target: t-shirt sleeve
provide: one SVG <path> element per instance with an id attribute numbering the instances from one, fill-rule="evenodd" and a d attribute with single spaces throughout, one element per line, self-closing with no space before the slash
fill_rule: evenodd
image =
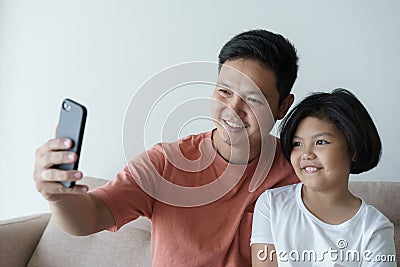
<path id="1" fill-rule="evenodd" d="M 274 244 L 273 239 L 271 227 L 271 214 L 270 195 L 268 191 L 267 191 L 260 195 L 255 205 L 252 226 L 252 233 L 250 243 L 251 244 L 257 243 Z"/>
<path id="2" fill-rule="evenodd" d="M 387 222 L 376 230 L 373 233 L 368 243 L 364 252 L 362 266 L 384 266 L 395 267 L 396 265 L 395 259 L 396 259 L 395 251 L 394 238 L 394 232 L 393 223 Z"/>
<path id="3" fill-rule="evenodd" d="M 152 192 L 157 191 L 157 175 L 161 173 L 165 164 L 164 159 L 164 155 L 157 149 L 154 148 L 140 154 L 128 163 L 117 175 L 113 180 L 101 187 L 96 188 L 90 192 L 99 197 L 108 208 L 114 217 L 115 225 L 107 230 L 115 232 L 125 224 L 136 219 L 140 216 L 144 216 L 151 219 L 155 200 L 152 196 Z"/>

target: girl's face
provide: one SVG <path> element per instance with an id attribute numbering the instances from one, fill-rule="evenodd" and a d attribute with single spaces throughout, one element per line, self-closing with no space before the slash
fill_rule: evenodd
<path id="1" fill-rule="evenodd" d="M 345 137 L 331 122 L 326 119 L 320 119 L 313 117 L 305 117 L 298 125 L 293 138 L 293 148 L 291 154 L 291 163 L 297 175 L 307 188 L 316 191 L 323 191 L 340 187 L 347 187 L 348 177 L 350 173 L 351 157 Z"/>

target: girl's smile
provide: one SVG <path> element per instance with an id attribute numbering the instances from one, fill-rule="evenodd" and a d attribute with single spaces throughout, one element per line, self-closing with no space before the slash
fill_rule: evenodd
<path id="1" fill-rule="evenodd" d="M 293 138 L 293 147 L 291 155 L 291 161 L 296 173 L 302 182 L 309 188 L 317 191 L 330 189 L 347 184 L 348 177 L 350 173 L 351 157 L 345 137 L 331 122 L 326 119 L 321 119 L 313 117 L 307 117 L 300 121 Z"/>

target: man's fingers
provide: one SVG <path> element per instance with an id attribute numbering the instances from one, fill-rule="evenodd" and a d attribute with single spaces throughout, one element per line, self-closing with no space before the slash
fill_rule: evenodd
<path id="1" fill-rule="evenodd" d="M 77 194 L 87 192 L 89 188 L 85 185 L 76 185 L 72 188 L 68 188 L 59 183 L 61 181 L 76 181 L 81 179 L 83 175 L 80 171 L 72 170 L 63 170 L 52 168 L 52 166 L 60 164 L 69 164 L 75 162 L 78 158 L 76 153 L 64 150 L 71 148 L 73 144 L 72 140 L 64 138 L 48 140 L 45 144 L 36 150 L 34 180 L 38 191 L 49 201 L 58 201 L 63 195 L 70 194 Z"/>
<path id="2" fill-rule="evenodd" d="M 42 181 L 50 182 L 61 181 L 75 181 L 79 180 L 83 177 L 82 172 L 74 170 L 69 170 L 67 171 L 55 169 L 45 169 L 47 170 L 43 170 L 40 177 Z"/>
<path id="3" fill-rule="evenodd" d="M 58 152 L 49 152 L 45 154 L 44 154 L 39 158 L 37 160 L 37 168 L 44 168 L 46 169 L 58 164 L 68 164 L 72 163 L 76 161 L 78 157 L 76 153 L 72 152 L 60 151 L 56 151 Z"/>
<path id="4" fill-rule="evenodd" d="M 43 154 L 45 154 L 50 151 L 63 150 L 65 150 L 71 148 L 73 143 L 72 140 L 65 138 L 60 138 L 56 139 L 52 139 L 47 141 L 43 146 L 39 147 L 36 151 L 36 156 L 37 158 L 42 157 Z"/>
<path id="5" fill-rule="evenodd" d="M 57 138 L 59 139 L 54 139 L 50 140 L 46 143 L 48 150 L 63 150 L 68 149 L 72 147 L 72 140 L 71 140 L 67 138 Z"/>

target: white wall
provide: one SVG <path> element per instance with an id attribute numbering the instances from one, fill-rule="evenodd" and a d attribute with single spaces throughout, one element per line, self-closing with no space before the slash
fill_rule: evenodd
<path id="1" fill-rule="evenodd" d="M 263 28 L 278 32 L 286 36 L 296 45 L 300 59 L 299 77 L 293 90 L 298 100 L 308 93 L 314 90 L 329 90 L 343 86 L 354 92 L 367 107 L 376 122 L 383 141 L 384 151 L 380 165 L 374 170 L 351 178 L 363 180 L 400 181 L 397 171 L 400 129 L 399 122 L 400 106 L 397 102 L 397 92 L 400 82 L 398 70 L 400 39 L 398 30 L 400 2 L 396 0 L 378 1 L 367 0 L 349 1 L 196 1 L 122 1 L 90 0 L 86 1 L 20 0 L 0 0 L 0 180 L 0 219 L 35 213 L 49 210 L 47 204 L 35 190 L 32 178 L 35 149 L 48 139 L 53 137 L 60 101 L 67 96 L 78 100 L 88 106 L 89 114 L 80 167 L 86 175 L 111 179 L 124 165 L 122 142 L 122 128 L 125 111 L 132 96 L 144 81 L 161 70 L 172 65 L 192 61 L 216 61 L 219 50 L 226 41 L 234 35 L 248 29 Z"/>

